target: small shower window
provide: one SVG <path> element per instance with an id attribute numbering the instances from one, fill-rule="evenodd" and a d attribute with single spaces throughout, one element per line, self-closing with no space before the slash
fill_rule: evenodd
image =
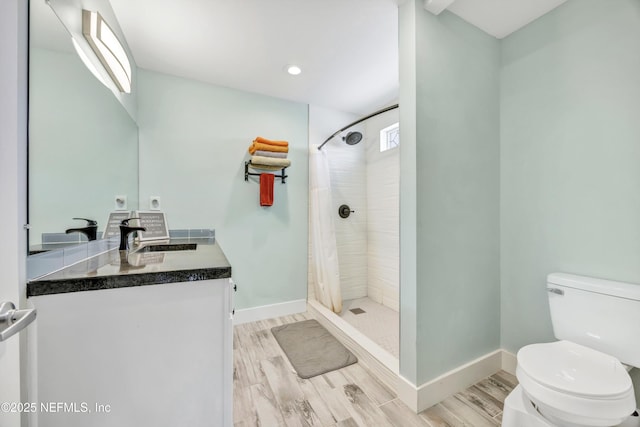
<path id="1" fill-rule="evenodd" d="M 398 147 L 400 142 L 399 123 L 394 124 L 385 128 L 380 131 L 380 152 L 382 152 Z"/>

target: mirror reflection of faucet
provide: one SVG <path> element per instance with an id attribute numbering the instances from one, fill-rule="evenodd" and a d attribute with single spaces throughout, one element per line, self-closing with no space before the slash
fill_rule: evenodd
<path id="1" fill-rule="evenodd" d="M 108 261 L 109 265 L 113 266 L 118 268 L 118 273 L 129 273 L 133 271 L 142 269 L 146 267 L 146 263 L 142 261 L 137 258 L 137 254 L 128 250 L 118 250 L 113 253 L 109 253 L 108 257 Z"/>
<path id="2" fill-rule="evenodd" d="M 121 221 L 120 227 L 120 243 L 119 250 L 124 251 L 128 250 L 128 236 L 133 232 L 142 231 L 146 231 L 146 227 L 137 227 L 129 226 L 129 221 L 135 219 L 140 219 L 138 218 L 129 218 Z"/>
<path id="3" fill-rule="evenodd" d="M 134 259 L 134 262 L 129 262 L 129 258 L 130 254 L 125 250 L 121 250 L 119 253 L 119 273 L 128 273 L 134 270 L 142 269 L 146 267 L 146 264 L 140 262 Z"/>
<path id="4" fill-rule="evenodd" d="M 93 241 L 97 239 L 97 229 L 98 225 L 97 221 L 89 219 L 83 218 L 72 218 L 75 220 L 83 220 L 87 222 L 87 226 L 80 228 L 70 228 L 65 231 L 66 234 L 69 234 L 73 232 L 77 232 L 82 233 L 86 235 L 89 241 Z"/>

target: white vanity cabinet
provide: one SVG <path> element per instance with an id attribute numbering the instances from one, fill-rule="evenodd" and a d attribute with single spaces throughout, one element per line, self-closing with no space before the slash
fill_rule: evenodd
<path id="1" fill-rule="evenodd" d="M 37 384 L 36 396 L 39 411 L 35 414 L 38 427 L 174 427 L 178 426 L 201 427 L 232 426 L 232 334 L 233 284 L 230 278 L 36 296 L 29 298 L 38 311 L 36 349 L 32 352 Z"/>

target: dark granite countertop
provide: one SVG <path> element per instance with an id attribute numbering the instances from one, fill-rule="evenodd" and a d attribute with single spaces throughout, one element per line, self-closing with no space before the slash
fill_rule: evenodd
<path id="1" fill-rule="evenodd" d="M 168 242 L 149 242 L 132 248 L 127 252 L 113 250 L 70 266 L 27 283 L 27 297 L 74 292 L 184 282 L 190 282 L 231 277 L 231 266 L 218 244 L 212 239 L 199 239 L 173 239 Z"/>

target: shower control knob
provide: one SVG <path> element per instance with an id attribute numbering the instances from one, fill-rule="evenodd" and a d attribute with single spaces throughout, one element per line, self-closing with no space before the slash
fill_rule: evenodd
<path id="1" fill-rule="evenodd" d="M 339 216 L 342 218 L 347 218 L 351 215 L 350 214 L 356 212 L 352 210 L 351 209 L 348 205 L 344 204 L 340 206 L 338 210 Z"/>

